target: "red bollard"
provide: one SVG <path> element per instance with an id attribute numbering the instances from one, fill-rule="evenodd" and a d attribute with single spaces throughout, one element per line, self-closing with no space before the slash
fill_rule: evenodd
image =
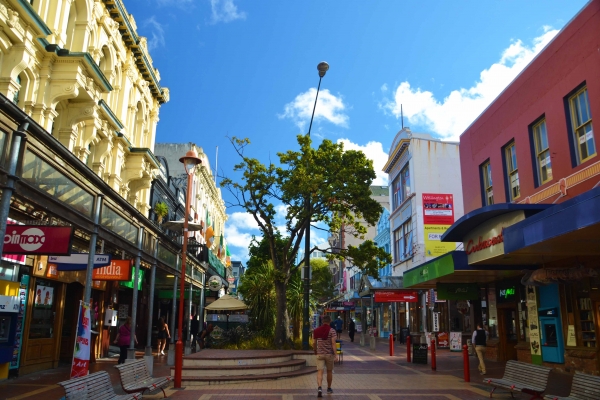
<path id="1" fill-rule="evenodd" d="M 463 354 L 464 374 L 464 378 L 465 382 L 470 382 L 470 373 L 469 360 L 468 347 L 467 345 L 463 345 Z"/>
<path id="2" fill-rule="evenodd" d="M 407 362 L 410 363 L 411 361 L 411 337 L 409 336 L 408 335 L 406 339 L 407 353 Z"/>
<path id="3" fill-rule="evenodd" d="M 436 371 L 436 366 L 437 368 L 436 361 L 436 343 L 435 339 L 432 339 L 431 342 L 431 366 L 433 371 Z"/>
<path id="4" fill-rule="evenodd" d="M 390 334 L 389 337 L 389 348 L 390 356 L 394 356 L 394 339 L 393 334 Z"/>

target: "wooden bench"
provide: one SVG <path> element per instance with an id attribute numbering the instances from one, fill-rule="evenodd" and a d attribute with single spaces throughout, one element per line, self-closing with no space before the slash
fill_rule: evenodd
<path id="1" fill-rule="evenodd" d="M 166 399 L 166 394 L 163 388 L 169 385 L 173 378 L 169 376 L 154 378 L 150 375 L 146 366 L 146 361 L 143 359 L 139 359 L 134 361 L 128 362 L 116 366 L 119 372 L 122 388 L 127 393 L 141 392 L 143 393 L 147 391 L 152 392 L 159 389 L 162 390 L 164 396 Z"/>
<path id="2" fill-rule="evenodd" d="M 595 400 L 600 399 L 600 377 L 577 372 L 574 375 L 570 393 L 568 397 L 562 397 L 550 394 L 543 397 L 548 400 Z"/>
<path id="3" fill-rule="evenodd" d="M 490 399 L 494 391 L 499 388 L 508 390 L 514 399 L 514 392 L 520 392 L 533 395 L 532 399 L 541 399 L 543 393 L 546 389 L 551 368 L 517 361 L 513 360 L 509 360 L 506 364 L 504 375 L 502 379 L 494 379 L 492 378 L 484 379 L 484 383 L 488 384 L 494 387 L 490 393 Z"/>
<path id="4" fill-rule="evenodd" d="M 66 394 L 65 399 L 68 400 L 136 400 L 142 398 L 142 393 L 133 393 L 125 395 L 118 395 L 115 393 L 110 380 L 109 375 L 106 371 L 101 371 L 82 377 L 72 379 L 57 383 L 64 388 Z"/>

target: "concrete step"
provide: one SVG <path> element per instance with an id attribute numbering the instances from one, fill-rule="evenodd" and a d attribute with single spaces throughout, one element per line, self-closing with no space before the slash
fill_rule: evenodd
<path id="1" fill-rule="evenodd" d="M 202 351 L 188 356 L 184 357 L 183 362 L 183 367 L 201 367 L 238 366 L 249 366 L 254 365 L 277 364 L 292 360 L 294 356 L 292 352 L 280 354 L 274 354 L 271 352 L 265 352 L 265 354 L 251 354 L 247 356 L 233 355 L 230 357 L 212 357 L 212 355 L 207 353 L 206 356 L 202 356 Z"/>
<path id="2" fill-rule="evenodd" d="M 290 372 L 301 369 L 306 366 L 306 360 L 289 360 L 279 363 L 236 365 L 206 366 L 184 366 L 182 370 L 182 376 L 186 377 L 205 376 L 215 377 L 218 376 L 253 376 L 274 374 Z"/>
<path id="3" fill-rule="evenodd" d="M 191 386 L 216 385 L 230 383 L 239 383 L 261 381 L 270 380 L 274 380 L 293 377 L 310 374 L 316 372 L 316 367 L 304 367 L 297 370 L 286 372 L 275 373 L 259 375 L 249 375 L 227 376 L 210 376 L 194 377 L 182 376 L 182 384 L 184 387 Z"/>

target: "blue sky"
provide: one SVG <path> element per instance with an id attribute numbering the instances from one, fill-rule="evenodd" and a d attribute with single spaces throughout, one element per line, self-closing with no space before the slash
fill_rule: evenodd
<path id="1" fill-rule="evenodd" d="M 265 162 L 278 160 L 275 153 L 297 148 L 296 135 L 307 131 L 318 81 L 317 64 L 326 60 L 331 68 L 323 79 L 311 135 L 315 144 L 325 138 L 335 141 L 344 140 L 348 148 L 361 148 L 373 160 L 378 177 L 376 184 L 387 185 L 387 178 L 381 171 L 394 136 L 401 128 L 399 105 L 403 103 L 404 123 L 414 131 L 429 133 L 446 140 L 457 140 L 461 133 L 563 26 L 587 3 L 583 0 L 494 0 L 487 1 L 315 0 L 277 1 L 255 0 L 124 0 L 125 7 L 135 18 L 139 35 L 147 37 L 154 65 L 160 72 L 161 84 L 170 90 L 170 102 L 161 107 L 156 142 L 194 142 L 205 149 L 214 171 L 218 145 L 218 175 L 233 176 L 232 167 L 238 161 L 226 136 L 248 137 L 252 142 L 246 153 Z M 258 234 L 255 223 L 241 209 L 229 208 L 226 233 L 233 259 L 247 260 L 247 245 L 252 234 Z M 314 243 L 327 243 L 324 233 L 313 232 Z M 231 199 L 227 192 L 223 191 L 224 200 Z"/>

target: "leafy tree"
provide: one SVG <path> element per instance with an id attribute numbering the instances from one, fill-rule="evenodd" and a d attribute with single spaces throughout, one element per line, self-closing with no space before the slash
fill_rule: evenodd
<path id="1" fill-rule="evenodd" d="M 312 297 L 319 302 L 326 300 L 331 297 L 334 289 L 333 276 L 329 268 L 329 264 L 326 260 L 320 259 L 311 259 L 310 262 L 312 272 L 311 283 Z"/>
<path id="2" fill-rule="evenodd" d="M 233 169 L 242 172 L 241 183 L 226 177 L 220 184 L 229 190 L 238 202 L 230 205 L 241 206 L 254 217 L 268 245 L 269 254 L 274 270 L 274 279 L 276 298 L 275 346 L 282 348 L 288 339 L 289 316 L 287 305 L 287 287 L 294 272 L 299 266 L 295 261 L 307 229 L 325 227 L 327 231 L 336 232 L 343 226 L 355 237 L 364 238 L 367 228 L 360 223 L 361 219 L 371 226 L 376 224 L 382 211 L 381 207 L 371 196 L 370 186 L 375 176 L 372 163 L 361 151 L 344 150 L 343 144 L 325 140 L 316 148 L 312 148 L 309 135 L 298 135 L 299 151 L 290 150 L 284 153 L 278 153 L 280 164 L 264 164 L 258 160 L 244 155 L 244 150 L 251 141 L 233 137 L 231 141 L 241 160 Z M 364 243 L 358 248 L 344 249 L 330 256 L 338 258 L 356 257 L 352 262 L 365 274 L 378 277 L 378 269 L 391 262 L 390 256 L 371 242 L 370 246 Z M 276 225 L 276 206 L 282 204 L 286 207 L 285 224 L 285 238 Z M 368 252 L 373 258 L 369 260 L 359 252 L 363 245 Z"/>
<path id="3" fill-rule="evenodd" d="M 274 270 L 271 261 L 266 259 L 264 263 L 254 262 L 251 267 L 249 266 L 244 274 L 240 277 L 240 281 L 238 291 L 243 297 L 250 310 L 250 315 L 252 324 L 254 330 L 262 332 L 264 335 L 269 336 L 273 334 L 275 325 L 275 306 L 276 298 L 275 289 L 273 284 L 274 278 Z"/>

